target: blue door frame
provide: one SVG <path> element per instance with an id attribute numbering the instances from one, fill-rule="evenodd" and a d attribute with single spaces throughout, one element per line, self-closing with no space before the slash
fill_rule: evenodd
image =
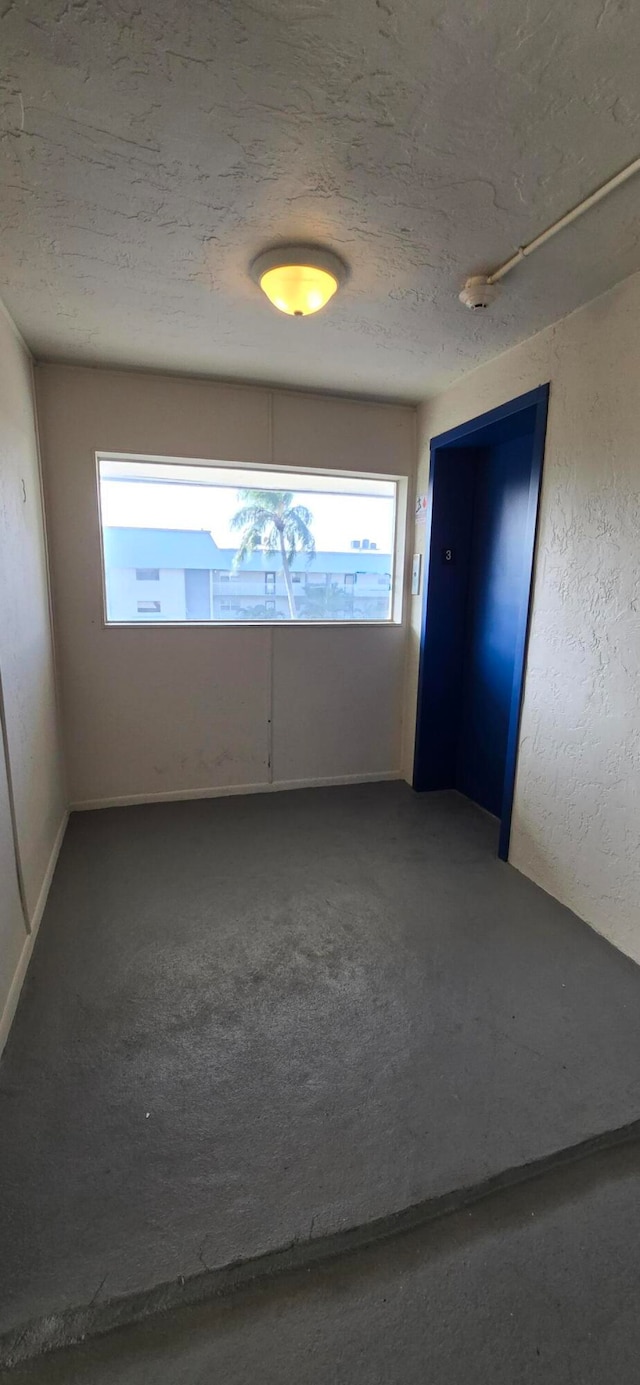
<path id="1" fill-rule="evenodd" d="M 530 452 L 529 486 L 524 526 L 522 578 L 519 596 L 500 820 L 499 857 L 506 861 L 508 857 L 532 590 L 532 582 L 550 385 L 545 384 L 431 440 L 424 594 L 422 620 L 413 787 L 418 791 L 456 787 L 452 769 L 460 723 L 460 706 L 464 645 L 464 624 L 468 590 L 468 564 L 473 504 L 469 473 L 479 449 L 526 436 Z M 446 544 L 454 542 L 461 560 L 447 571 L 445 587 L 442 544 L 446 534 Z"/>

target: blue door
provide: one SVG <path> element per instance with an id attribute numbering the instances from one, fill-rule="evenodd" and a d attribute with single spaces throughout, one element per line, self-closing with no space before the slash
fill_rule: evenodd
<path id="1" fill-rule="evenodd" d="M 531 464 L 531 434 L 475 451 L 473 514 L 465 628 L 465 647 L 456 788 L 499 818 L 501 814 L 514 672 L 521 612 Z"/>
<path id="2" fill-rule="evenodd" d="M 417 791 L 457 789 L 500 819 L 499 855 L 507 860 L 514 785 L 538 506 L 547 415 L 548 385 L 542 387 L 431 441 L 429 520 L 413 785 Z"/>

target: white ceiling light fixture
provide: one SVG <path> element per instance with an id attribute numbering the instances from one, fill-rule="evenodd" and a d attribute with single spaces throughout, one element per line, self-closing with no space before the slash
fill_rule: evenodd
<path id="1" fill-rule="evenodd" d="M 261 253 L 251 264 L 251 276 L 276 308 L 287 315 L 302 317 L 316 313 L 327 304 L 347 278 L 347 267 L 339 257 L 329 250 L 296 244 L 284 246 Z"/>

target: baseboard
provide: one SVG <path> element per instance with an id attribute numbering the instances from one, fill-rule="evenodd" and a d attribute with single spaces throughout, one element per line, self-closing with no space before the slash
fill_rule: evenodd
<path id="1" fill-rule="evenodd" d="M 3 1011 L 0 1017 L 0 1056 L 7 1040 L 16 1010 L 41 921 L 44 911 L 51 883 L 66 830 L 69 813 L 65 812 L 56 836 L 38 898 L 30 922 L 30 931 L 26 936 Z"/>
<path id="2" fill-rule="evenodd" d="M 288 791 L 304 788 L 341 786 L 397 780 L 402 777 L 400 769 L 359 774 L 309 779 L 297 779 L 277 781 L 268 787 L 274 791 Z"/>
<path id="3" fill-rule="evenodd" d="M 402 771 L 398 769 L 357 774 L 253 783 L 177 790 L 80 801 L 70 804 L 70 811 L 87 811 L 105 808 L 132 806 L 146 804 L 277 792 L 308 788 L 328 787 L 398 780 L 402 779 Z"/>

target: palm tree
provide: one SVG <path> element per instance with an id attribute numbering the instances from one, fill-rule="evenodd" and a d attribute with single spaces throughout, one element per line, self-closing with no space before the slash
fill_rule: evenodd
<path id="1" fill-rule="evenodd" d="M 315 541 L 311 532 L 312 515 L 305 505 L 293 505 L 293 492 L 251 488 L 239 491 L 239 499 L 244 503 L 231 520 L 231 529 L 243 531 L 240 545 L 234 559 L 234 567 L 240 566 L 246 558 L 259 549 L 267 553 L 279 552 L 287 594 L 291 620 L 298 617 L 290 570 L 297 552 L 307 552 L 309 563 L 315 554 Z"/>

